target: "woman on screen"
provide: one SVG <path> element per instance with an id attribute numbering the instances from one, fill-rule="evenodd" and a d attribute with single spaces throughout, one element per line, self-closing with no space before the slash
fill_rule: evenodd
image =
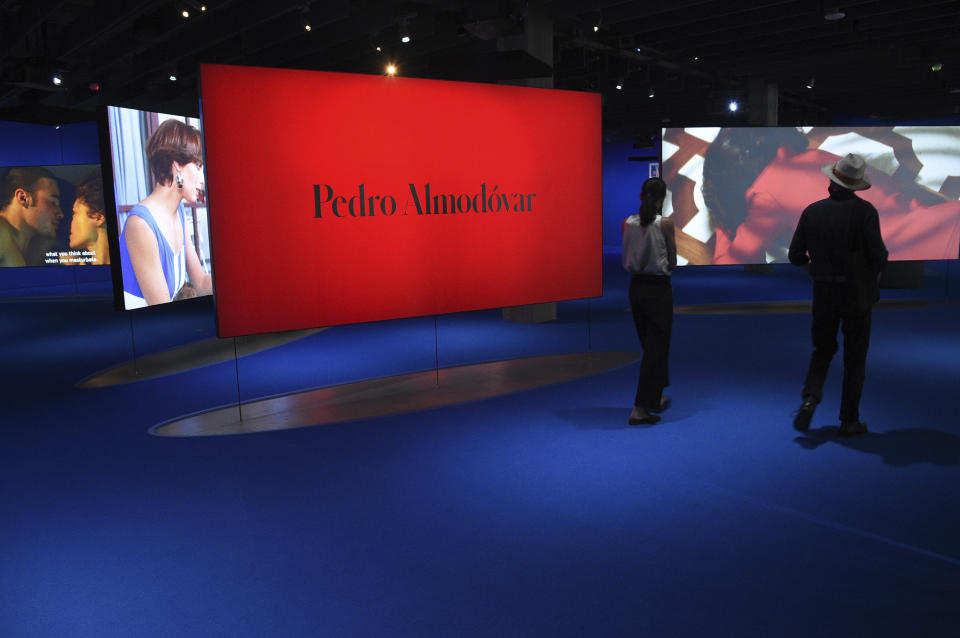
<path id="1" fill-rule="evenodd" d="M 642 185 L 641 196 L 642 202 L 638 214 L 628 217 L 623 224 L 623 267 L 632 274 L 629 289 L 629 297 L 637 332 L 643 351 L 634 406 L 629 418 L 630 425 L 653 424 L 661 419 L 655 414 L 669 407 L 670 399 L 662 392 L 669 383 L 668 359 L 672 328 L 673 299 L 670 275 L 677 265 L 677 254 L 673 221 L 662 218 L 660 214 L 666 194 L 666 184 L 661 178 L 650 178 Z"/>
<path id="2" fill-rule="evenodd" d="M 84 251 L 88 254 L 75 261 L 68 261 L 69 264 L 81 264 L 104 265 L 110 263 L 102 179 L 98 173 L 88 178 L 77 187 L 70 226 L 69 243 L 70 249 Z"/>
<path id="3" fill-rule="evenodd" d="M 813 195 L 823 191 L 820 167 L 834 163 L 841 157 L 819 148 L 808 148 L 809 140 L 801 131 L 790 128 L 724 128 L 715 138 L 704 156 L 702 192 L 715 234 L 713 264 L 757 264 L 786 261 L 787 250 L 801 212 Z M 878 209 L 883 236 L 894 260 L 955 259 L 960 245 L 960 201 L 914 184 L 913 175 L 888 174 L 868 166 L 867 172 L 875 187 L 863 197 Z"/>
<path id="4" fill-rule="evenodd" d="M 146 150 L 150 171 L 157 185 L 149 195 L 131 209 L 120 238 L 120 251 L 125 303 L 127 309 L 168 302 L 179 297 L 210 294 L 212 287 L 210 274 L 204 272 L 194 244 L 187 239 L 183 202 L 202 202 L 204 185 L 201 139 L 198 129 L 171 118 L 162 123 L 147 141 Z"/>

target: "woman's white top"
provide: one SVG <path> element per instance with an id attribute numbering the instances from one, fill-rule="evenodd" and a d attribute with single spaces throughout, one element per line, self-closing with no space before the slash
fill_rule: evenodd
<path id="1" fill-rule="evenodd" d="M 622 260 L 624 269 L 635 274 L 670 275 L 669 259 L 665 240 L 661 226 L 662 216 L 658 215 L 650 224 L 645 227 L 640 225 L 640 216 L 635 214 L 631 216 L 624 222 L 623 233 Z"/>

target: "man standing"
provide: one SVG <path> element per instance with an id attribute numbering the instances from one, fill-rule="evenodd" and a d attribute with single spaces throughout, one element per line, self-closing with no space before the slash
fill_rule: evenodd
<path id="1" fill-rule="evenodd" d="M 45 245 L 47 240 L 55 238 L 58 225 L 63 216 L 60 206 L 60 194 L 58 185 L 52 173 L 42 167 L 15 167 L 10 169 L 0 182 L 0 248 L 0 266 L 32 266 L 43 265 L 43 250 L 38 250 L 37 245 Z"/>
<path id="2" fill-rule="evenodd" d="M 864 380 L 871 325 L 872 307 L 879 297 L 878 276 L 887 264 L 888 253 L 883 242 L 876 207 L 856 195 L 855 191 L 869 189 L 871 184 L 864 174 L 866 164 L 863 158 L 853 153 L 821 169 L 830 180 L 828 198 L 811 204 L 802 213 L 789 248 L 789 260 L 797 266 L 808 265 L 813 282 L 812 335 L 814 349 L 802 393 L 803 401 L 794 418 L 793 427 L 800 432 L 808 431 L 817 404 L 822 400 L 822 389 L 831 360 L 838 349 L 837 334 L 841 325 L 844 337 L 844 362 L 839 435 L 848 436 L 867 433 L 867 426 L 859 420 L 859 406 Z"/>

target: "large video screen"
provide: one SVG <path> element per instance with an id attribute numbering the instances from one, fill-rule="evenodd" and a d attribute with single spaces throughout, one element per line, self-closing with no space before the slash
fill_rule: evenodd
<path id="1" fill-rule="evenodd" d="M 865 157 L 871 188 L 856 193 L 878 209 L 882 234 L 892 260 L 938 260 L 959 258 L 960 238 L 960 126 L 889 126 L 869 127 L 668 128 L 663 130 L 663 176 L 669 188 L 663 214 L 672 215 L 677 226 L 679 262 L 691 264 L 749 264 L 787 262 L 787 251 L 800 214 L 808 204 L 827 197 L 828 180 L 820 169 L 851 152 Z"/>
<path id="2" fill-rule="evenodd" d="M 522 87 L 323 72 L 201 65 L 201 96 L 211 213 L 211 236 L 216 252 L 218 333 L 226 336 L 474 310 L 598 296 L 602 293 L 601 98 L 595 94 Z"/>
<path id="3" fill-rule="evenodd" d="M 102 265 L 110 263 L 108 228 L 106 221 L 102 179 L 99 165 L 0 166 L 0 267 Z"/>
<path id="4" fill-rule="evenodd" d="M 117 239 L 114 245 L 114 277 L 118 309 L 132 309 L 211 294 L 212 286 L 202 138 L 199 119 L 116 107 L 106 107 L 109 159 L 103 170 L 112 177 L 113 188 L 107 197 L 117 230 Z"/>

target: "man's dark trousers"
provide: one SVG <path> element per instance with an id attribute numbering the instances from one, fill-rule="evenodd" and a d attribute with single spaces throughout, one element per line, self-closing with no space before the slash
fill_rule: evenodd
<path id="1" fill-rule="evenodd" d="M 822 390 L 830 363 L 838 349 L 837 332 L 842 327 L 844 338 L 844 364 L 840 418 L 842 423 L 859 422 L 859 405 L 865 377 L 866 359 L 870 336 L 872 312 L 870 308 L 865 311 L 858 310 L 850 300 L 851 296 L 846 282 L 830 282 L 814 281 L 812 336 L 814 348 L 803 391 L 803 398 L 810 398 L 818 404 L 822 398 Z"/>

